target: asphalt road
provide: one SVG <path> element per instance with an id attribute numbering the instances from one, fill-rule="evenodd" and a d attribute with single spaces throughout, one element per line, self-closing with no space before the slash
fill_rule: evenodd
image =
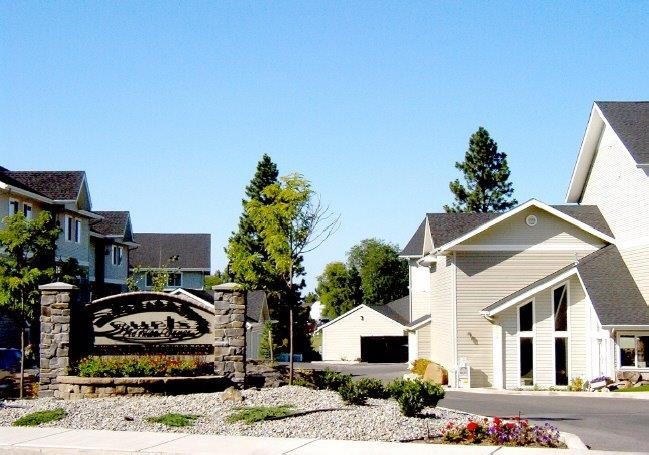
<path id="1" fill-rule="evenodd" d="M 467 392 L 447 391 L 445 398 L 440 402 L 440 406 L 488 416 L 506 417 L 519 415 L 537 424 L 549 423 L 556 426 L 561 430 L 578 435 L 586 445 L 593 449 L 620 451 L 649 451 L 649 401 L 643 400 L 612 398 L 552 396 L 491 395 Z"/>
<path id="2" fill-rule="evenodd" d="M 295 363 L 293 367 L 298 368 L 322 370 L 327 368 L 333 370 L 352 374 L 355 378 L 370 377 L 377 378 L 387 382 L 397 378 L 401 378 L 408 371 L 404 363 L 369 363 L 347 364 L 342 364 L 319 362 L 314 362 L 310 363 Z"/>

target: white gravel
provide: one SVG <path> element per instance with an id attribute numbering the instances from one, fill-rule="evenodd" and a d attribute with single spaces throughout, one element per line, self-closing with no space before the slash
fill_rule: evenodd
<path id="1" fill-rule="evenodd" d="M 18 418 L 27 413 L 59 407 L 64 408 L 68 414 L 63 420 L 43 425 L 80 429 L 99 429 L 127 431 L 156 431 L 232 435 L 397 441 L 418 439 L 428 435 L 435 436 L 449 421 L 460 422 L 468 420 L 469 414 L 438 408 L 424 410 L 425 418 L 409 418 L 402 416 L 394 400 L 369 400 L 366 406 L 353 406 L 344 404 L 337 393 L 294 386 L 285 386 L 276 389 L 248 390 L 242 392 L 246 400 L 242 403 L 221 403 L 220 393 L 173 396 L 153 396 L 100 398 L 71 401 L 48 399 L 25 400 L 9 402 L 0 407 L 0 426 L 9 425 Z M 273 406 L 282 404 L 293 405 L 297 411 L 317 411 L 298 416 L 248 425 L 242 422 L 229 423 L 225 420 L 239 406 Z M 145 418 L 170 413 L 192 414 L 200 416 L 193 426 L 174 428 L 147 422 Z"/>

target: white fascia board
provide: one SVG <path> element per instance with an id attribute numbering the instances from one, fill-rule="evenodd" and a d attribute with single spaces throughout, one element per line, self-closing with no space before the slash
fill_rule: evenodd
<path id="1" fill-rule="evenodd" d="M 432 318 L 430 317 L 428 317 L 428 318 L 424 320 L 416 325 L 415 326 L 407 327 L 407 331 L 415 331 L 426 325 L 430 323 Z"/>
<path id="2" fill-rule="evenodd" d="M 452 248 L 456 251 L 538 251 L 555 252 L 568 251 L 572 252 L 576 251 L 585 252 L 594 252 L 601 248 L 595 246 L 579 243 L 567 243 L 565 244 L 543 244 L 513 245 L 494 244 L 492 245 L 458 245 Z"/>
<path id="3" fill-rule="evenodd" d="M 589 118 L 585 133 L 582 141 L 577 159 L 574 166 L 568 190 L 566 196 L 566 202 L 571 203 L 578 202 L 581 196 L 599 140 L 605 125 L 603 116 L 598 106 L 594 102 Z"/>
<path id="4" fill-rule="evenodd" d="M 77 214 L 78 213 L 92 219 L 99 220 L 104 219 L 104 217 L 93 212 L 88 211 L 84 210 L 77 210 Z"/>
<path id="5" fill-rule="evenodd" d="M 564 281 L 574 275 L 579 273 L 575 267 L 544 283 L 534 287 L 522 294 L 505 302 L 494 309 L 488 311 L 482 310 L 481 314 L 485 316 L 492 317 L 505 310 L 515 305 L 531 298 L 538 293 L 546 289 Z"/>
<path id="6" fill-rule="evenodd" d="M 649 330 L 649 325 L 623 325 L 617 324 L 619 325 L 602 325 L 601 327 L 604 329 L 611 330 L 611 329 L 619 331 L 646 330 L 644 331 Z"/>
<path id="7" fill-rule="evenodd" d="M 578 227 L 584 231 L 609 243 L 613 244 L 616 241 L 611 237 L 576 219 L 554 208 L 549 205 L 535 199 L 532 199 L 482 225 L 466 234 L 440 247 L 438 251 L 442 253 L 471 238 L 485 231 L 520 212 L 532 207 L 536 207 L 556 216 L 561 219 Z"/>
<path id="8" fill-rule="evenodd" d="M 355 307 L 350 310 L 325 324 L 324 324 L 316 329 L 316 331 L 322 330 L 323 329 L 342 319 L 364 307 L 365 308 L 369 308 L 369 307 L 363 304 L 360 305 Z"/>
<path id="9" fill-rule="evenodd" d="M 214 308 L 214 304 L 213 302 L 209 302 L 196 296 L 185 290 L 181 288 L 177 288 L 175 289 L 168 294 L 173 295 L 182 295 L 192 299 L 198 302 L 202 305 L 209 309 L 213 309 Z"/>
<path id="10" fill-rule="evenodd" d="M 0 188 L 10 193 L 14 193 L 21 196 L 26 197 L 45 203 L 53 205 L 55 204 L 55 201 L 51 199 L 11 185 L 5 183 L 0 180 Z"/>
<path id="11" fill-rule="evenodd" d="M 417 262 L 417 266 L 429 267 L 433 264 L 437 262 L 438 262 L 438 257 L 435 255 L 431 254 L 427 254 L 426 256 L 420 258 Z"/>

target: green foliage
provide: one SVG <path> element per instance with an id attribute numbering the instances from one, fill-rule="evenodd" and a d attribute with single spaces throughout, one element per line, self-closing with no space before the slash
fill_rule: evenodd
<path id="1" fill-rule="evenodd" d="M 374 378 L 363 378 L 355 383 L 356 387 L 364 393 L 368 398 L 380 399 L 389 398 L 389 393 L 381 380 Z"/>
<path id="2" fill-rule="evenodd" d="M 220 270 L 216 270 L 214 274 L 205 277 L 204 282 L 204 290 L 211 290 L 214 286 L 234 281 L 232 277 L 228 275 L 227 270 L 222 272 Z"/>
<path id="3" fill-rule="evenodd" d="M 360 282 L 362 290 L 362 303 L 369 305 L 378 305 L 385 304 L 402 297 L 408 294 L 408 268 L 407 263 L 399 258 L 399 249 L 397 245 L 390 244 L 378 239 L 366 239 L 352 247 L 348 253 L 348 267 L 357 271 L 360 276 Z"/>
<path id="4" fill-rule="evenodd" d="M 159 423 L 165 425 L 169 427 L 185 427 L 194 425 L 195 421 L 200 416 L 194 415 L 183 414 L 173 413 L 168 413 L 163 415 L 152 417 L 147 418 L 146 420 L 151 423 Z"/>
<path id="5" fill-rule="evenodd" d="M 260 358 L 264 359 L 273 360 L 271 357 L 271 345 L 272 347 L 273 357 L 277 350 L 278 346 L 274 343 L 272 330 L 273 324 L 271 321 L 265 321 L 262 332 L 260 337 L 259 348 L 259 353 Z"/>
<path id="6" fill-rule="evenodd" d="M 421 358 L 420 359 L 416 359 L 413 363 L 413 365 L 410 370 L 411 372 L 420 376 L 423 376 L 428 366 L 431 362 L 430 360 Z"/>
<path id="7" fill-rule="evenodd" d="M 324 270 L 317 280 L 316 292 L 323 306 L 323 315 L 333 319 L 345 313 L 361 303 L 362 299 L 362 293 L 359 272 L 354 268 L 348 268 L 343 262 L 333 262 L 326 265 Z"/>
<path id="8" fill-rule="evenodd" d="M 584 379 L 580 377 L 576 377 L 571 379 L 567 389 L 570 391 L 577 391 L 575 392 L 584 391 L 586 388 L 586 383 Z"/>
<path id="9" fill-rule="evenodd" d="M 55 280 L 79 286 L 82 279 L 87 278 L 87 274 L 86 270 L 80 267 L 77 258 L 69 258 L 66 260 L 60 260 L 56 261 L 56 275 Z"/>
<path id="10" fill-rule="evenodd" d="M 92 356 L 81 360 L 76 367 L 78 375 L 84 377 L 154 377 L 177 376 L 196 376 L 206 372 L 209 366 L 198 358 L 192 357 L 186 357 L 152 356 L 141 356 L 106 357 Z"/>
<path id="11" fill-rule="evenodd" d="M 342 385 L 352 382 L 352 375 L 334 371 L 328 368 L 321 372 L 315 377 L 316 385 L 319 389 L 326 389 L 334 391 L 338 391 Z"/>
<path id="12" fill-rule="evenodd" d="M 0 250 L 4 251 L 0 256 L 0 306 L 8 313 L 19 318 L 24 322 L 31 321 L 40 301 L 38 286 L 52 280 L 55 273 L 54 262 L 55 243 L 61 231 L 48 211 L 42 211 L 33 219 L 26 219 L 22 213 L 6 217 L 2 221 L 5 227 L 0 230 Z"/>
<path id="13" fill-rule="evenodd" d="M 397 402 L 403 415 L 410 417 L 416 416 L 426 407 L 434 407 L 445 395 L 444 389 L 441 385 L 421 380 L 412 380 L 396 379 L 388 385 L 388 389 L 391 395 Z"/>
<path id="14" fill-rule="evenodd" d="M 348 381 L 340 385 L 338 392 L 341 398 L 345 403 L 355 405 L 364 405 L 368 397 L 366 390 L 363 388 L 358 386 L 358 384 L 352 381 Z"/>
<path id="15" fill-rule="evenodd" d="M 239 408 L 234 414 L 230 415 L 227 419 L 228 422 L 233 423 L 238 421 L 242 421 L 248 424 L 256 423 L 261 421 L 278 419 L 288 417 L 295 413 L 293 405 L 280 405 L 278 406 L 261 406 L 245 408 Z"/>
<path id="16" fill-rule="evenodd" d="M 619 388 L 613 391 L 616 392 L 649 392 L 649 385 L 639 385 L 641 386 L 637 386 L 625 388 Z"/>
<path id="17" fill-rule="evenodd" d="M 455 167 L 464 174 L 465 184 L 460 183 L 459 178 L 453 181 L 448 185 L 456 200 L 452 205 L 445 205 L 444 209 L 448 212 L 503 212 L 517 205 L 517 200 L 512 197 L 514 191 L 512 184 L 509 180 L 510 174 L 506 154 L 498 151 L 497 143 L 490 136 L 485 128 L 481 127 L 470 137 L 469 148 L 465 154 L 464 162 L 456 162 Z"/>
<path id="18" fill-rule="evenodd" d="M 46 423 L 63 419 L 67 414 L 65 410 L 61 408 L 55 408 L 55 409 L 30 413 L 23 416 L 12 423 L 13 426 L 37 426 Z"/>

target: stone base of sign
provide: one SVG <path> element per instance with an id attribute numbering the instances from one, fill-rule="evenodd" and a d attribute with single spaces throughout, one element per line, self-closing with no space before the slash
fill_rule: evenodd
<path id="1" fill-rule="evenodd" d="M 58 376 L 58 389 L 53 393 L 56 398 L 68 400 L 86 398 L 99 398 L 129 395 L 169 395 L 193 393 L 205 393 L 222 391 L 233 384 L 227 378 L 215 376 L 181 377 L 137 377 L 115 378 L 93 378 L 74 376 Z"/>
<path id="2" fill-rule="evenodd" d="M 214 331 L 214 370 L 216 374 L 228 377 L 237 387 L 244 387 L 246 378 L 245 333 L 245 325 L 246 301 L 247 293 L 236 283 L 226 283 L 213 287 L 215 308 Z"/>

